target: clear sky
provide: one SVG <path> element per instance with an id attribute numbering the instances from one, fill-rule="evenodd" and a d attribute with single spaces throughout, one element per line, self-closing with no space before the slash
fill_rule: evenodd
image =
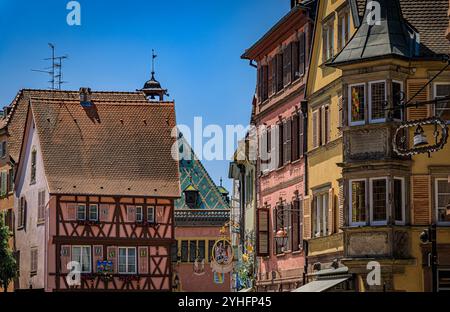
<path id="1" fill-rule="evenodd" d="M 66 22 L 68 0 L 0 0 L 0 107 L 8 105 L 21 88 L 49 88 L 46 74 L 32 72 L 31 69 L 41 69 L 48 66 L 48 62 L 42 60 L 51 54 L 47 43 L 53 42 L 59 55 L 69 54 L 69 58 L 64 64 L 64 77 L 68 82 L 63 89 L 77 90 L 82 86 L 105 91 L 132 91 L 141 88 L 150 75 L 151 49 L 155 49 L 158 56 L 156 64 L 156 77 L 170 93 L 170 99 L 175 99 L 178 124 L 192 125 L 195 116 L 203 116 L 203 124 L 248 124 L 255 85 L 256 73 L 246 60 L 241 60 L 239 56 L 290 10 L 290 0 L 163 0 L 81 0 L 81 26 L 69 26 Z M 229 161 L 202 161 L 216 183 L 223 177 L 225 186 L 230 190 L 231 183 L 227 179 Z"/>

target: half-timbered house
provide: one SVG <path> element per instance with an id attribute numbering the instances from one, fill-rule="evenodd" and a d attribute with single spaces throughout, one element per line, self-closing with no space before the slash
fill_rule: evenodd
<path id="1" fill-rule="evenodd" d="M 170 257 L 170 247 L 174 240 L 173 214 L 174 202 L 180 195 L 177 155 L 171 153 L 175 138 L 170 135 L 175 123 L 174 102 L 152 101 L 145 86 L 140 92 L 93 92 L 83 87 L 79 92 L 57 91 L 22 91 L 10 109 L 25 112 L 24 133 L 21 137 L 14 193 L 15 209 L 16 252 L 21 256 L 18 289 L 43 289 L 47 291 L 91 290 L 168 291 L 172 289 Z"/>

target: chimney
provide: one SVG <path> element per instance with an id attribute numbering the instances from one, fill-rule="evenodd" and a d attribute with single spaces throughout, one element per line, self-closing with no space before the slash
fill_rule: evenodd
<path id="1" fill-rule="evenodd" d="M 92 105 L 91 100 L 91 93 L 92 93 L 90 88 L 82 87 L 81 87 L 79 91 L 80 98 L 80 102 L 81 106 L 86 107 L 88 107 Z"/>

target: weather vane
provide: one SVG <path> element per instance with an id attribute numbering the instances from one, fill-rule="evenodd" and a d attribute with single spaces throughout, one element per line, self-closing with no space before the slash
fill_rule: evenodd
<path id="1" fill-rule="evenodd" d="M 152 73 L 151 71 L 152 77 L 154 77 L 155 71 L 154 64 L 155 66 L 155 59 L 157 56 L 155 53 L 154 49 L 152 49 Z"/>

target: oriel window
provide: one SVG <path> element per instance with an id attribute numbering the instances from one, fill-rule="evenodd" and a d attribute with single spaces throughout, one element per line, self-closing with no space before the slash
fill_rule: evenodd
<path id="1" fill-rule="evenodd" d="M 365 225 L 366 221 L 366 180 L 351 180 L 350 183 L 350 219 L 351 225 Z"/>
<path id="2" fill-rule="evenodd" d="M 369 84 L 370 88 L 369 90 L 370 94 L 369 99 L 370 97 L 370 122 L 374 123 L 379 122 L 385 122 L 386 102 L 386 84 L 383 80 L 378 82 L 372 82 Z"/>
<path id="3" fill-rule="evenodd" d="M 349 87 L 349 115 L 350 125 L 360 125 L 364 124 L 365 120 L 365 84 L 356 84 L 358 85 L 353 85 Z"/>

